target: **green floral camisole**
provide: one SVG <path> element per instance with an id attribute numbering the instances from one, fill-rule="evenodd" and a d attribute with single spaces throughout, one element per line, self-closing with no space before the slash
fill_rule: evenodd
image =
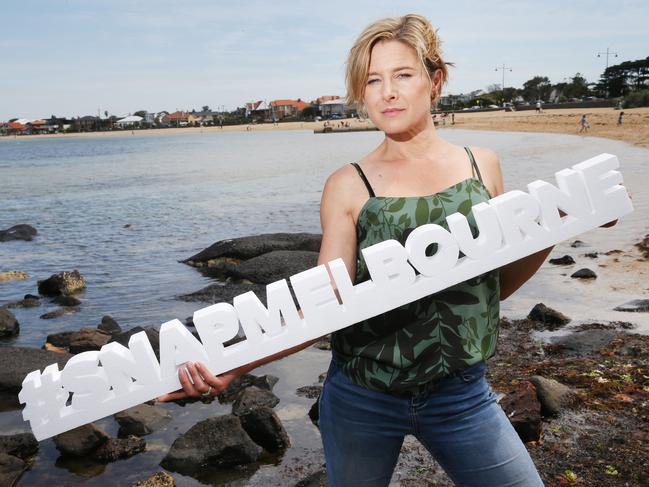
<path id="1" fill-rule="evenodd" d="M 498 334 L 499 314 L 499 271 L 493 270 L 444 290 L 333 333 L 331 342 L 335 361 L 345 375 L 355 383 L 373 390 L 397 393 L 418 392 L 425 384 L 463 369 L 491 357 L 495 352 Z M 466 216 L 475 239 L 479 232 L 470 209 L 473 205 L 491 199 L 470 150 L 465 147 L 477 176 L 466 179 L 440 192 L 425 197 L 376 197 L 360 166 L 356 166 L 371 196 L 360 211 L 357 224 L 358 259 L 355 283 L 359 283 L 371 278 L 360 250 L 388 239 L 394 239 L 404 244 L 410 232 L 418 226 L 430 223 L 438 224 L 448 230 L 445 217 L 458 211 Z"/>

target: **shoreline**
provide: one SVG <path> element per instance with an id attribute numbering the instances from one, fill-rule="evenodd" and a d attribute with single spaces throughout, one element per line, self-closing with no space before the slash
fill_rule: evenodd
<path id="1" fill-rule="evenodd" d="M 495 131 L 553 133 L 606 138 L 626 142 L 639 147 L 649 148 L 649 107 L 625 109 L 623 125 L 617 126 L 617 118 L 620 111 L 613 108 L 569 109 L 549 109 L 537 114 L 533 109 L 520 112 L 455 112 L 455 125 L 450 125 L 450 115 L 446 125 L 438 125 L 437 128 Z M 324 121 L 317 122 L 288 122 L 276 124 L 253 124 L 231 125 L 221 127 L 192 127 L 157 129 L 146 129 L 97 132 L 84 132 L 64 134 L 46 134 L 0 137 L 0 141 L 52 139 L 80 137 L 101 137 L 124 136 L 174 135 L 228 132 L 245 132 L 301 130 L 315 130 L 324 128 Z M 354 118 L 341 120 L 349 123 L 351 128 L 363 128 L 374 127 L 370 120 L 360 121 Z M 591 127 L 587 132 L 579 133 L 579 120 L 582 114 L 586 114 Z M 334 128 L 342 121 L 329 121 Z"/>

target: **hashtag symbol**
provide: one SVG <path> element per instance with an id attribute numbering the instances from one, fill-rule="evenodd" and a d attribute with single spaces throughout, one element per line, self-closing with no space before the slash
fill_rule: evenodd
<path id="1" fill-rule="evenodd" d="M 22 383 L 22 388 L 18 396 L 21 404 L 25 404 L 23 411 L 23 419 L 29 421 L 35 433 L 38 428 L 45 425 L 51 421 L 58 421 L 61 417 L 61 411 L 67 401 L 69 394 L 63 387 L 61 383 L 61 374 L 56 363 L 50 365 L 45 368 L 42 374 L 37 370 L 30 373 L 26 376 Z"/>

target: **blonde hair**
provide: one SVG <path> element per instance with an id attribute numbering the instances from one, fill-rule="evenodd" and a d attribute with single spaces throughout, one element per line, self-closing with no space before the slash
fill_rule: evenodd
<path id="1" fill-rule="evenodd" d="M 363 100 L 363 96 L 368 78 L 371 51 L 375 44 L 381 41 L 396 40 L 402 42 L 414 50 L 431 84 L 436 70 L 441 70 L 442 81 L 437 88 L 436 92 L 431 97 L 431 104 L 435 105 L 441 95 L 442 86 L 446 83 L 448 76 L 447 65 L 454 65 L 444 61 L 441 52 L 441 41 L 428 19 L 418 14 L 409 14 L 401 17 L 391 17 L 382 19 L 372 23 L 362 32 L 350 50 L 346 65 L 346 74 L 345 78 L 347 91 L 346 104 L 356 106 L 359 111 L 365 112 Z"/>

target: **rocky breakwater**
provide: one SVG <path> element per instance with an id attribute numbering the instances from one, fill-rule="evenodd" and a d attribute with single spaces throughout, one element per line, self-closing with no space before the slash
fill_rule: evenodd
<path id="1" fill-rule="evenodd" d="M 278 233 L 259 235 L 218 241 L 202 251 L 190 257 L 182 262 L 197 268 L 204 275 L 214 278 L 216 282 L 198 291 L 178 297 L 183 300 L 214 303 L 221 302 L 231 302 L 234 297 L 252 290 L 261 300 L 265 302 L 265 285 L 316 266 L 322 235 L 303 233 Z"/>

